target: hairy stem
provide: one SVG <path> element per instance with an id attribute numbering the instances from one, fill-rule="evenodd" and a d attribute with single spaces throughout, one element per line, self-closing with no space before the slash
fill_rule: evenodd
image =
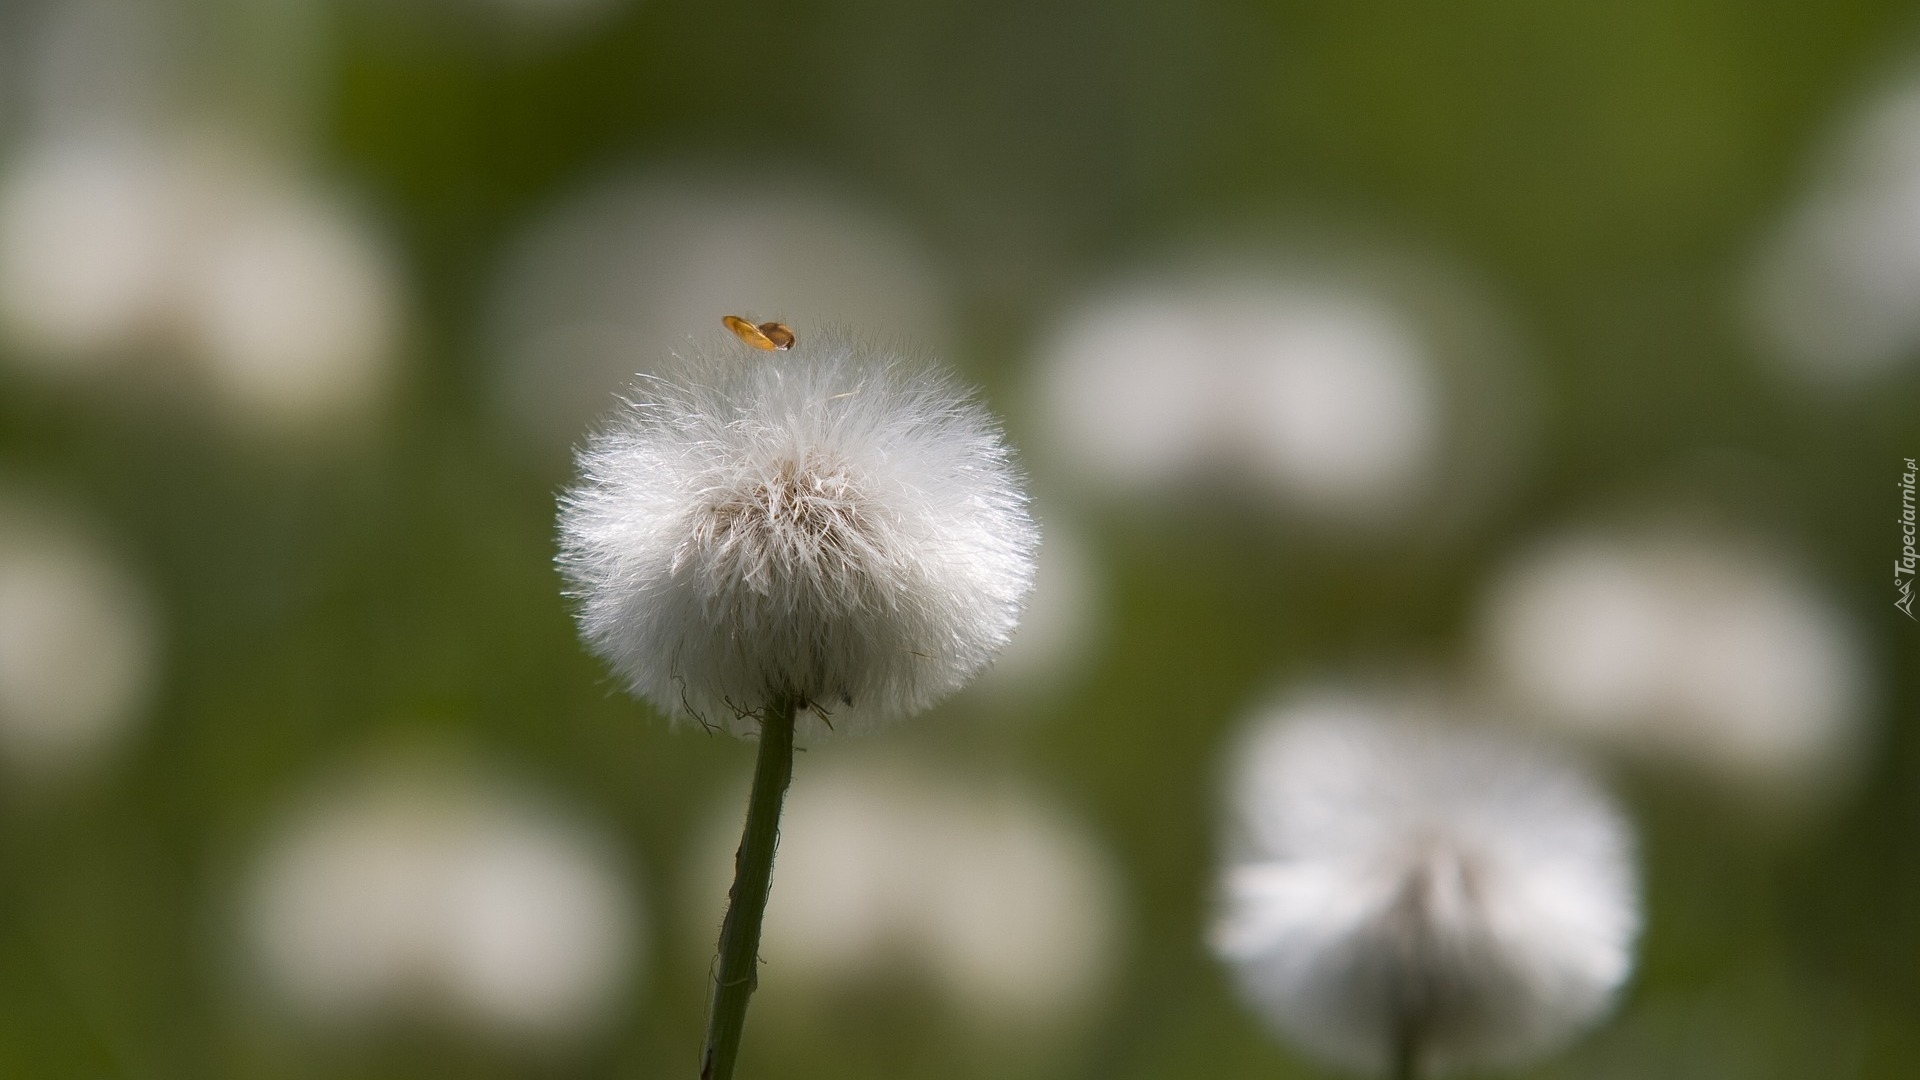
<path id="1" fill-rule="evenodd" d="M 792 774 L 794 727 L 799 701 L 783 698 L 767 705 L 762 718 L 756 767 L 742 839 L 736 855 L 735 874 L 719 942 L 717 974 L 701 1063 L 700 1080 L 732 1080 L 749 1000 L 757 984 L 758 949 L 771 880 L 781 809 Z"/>

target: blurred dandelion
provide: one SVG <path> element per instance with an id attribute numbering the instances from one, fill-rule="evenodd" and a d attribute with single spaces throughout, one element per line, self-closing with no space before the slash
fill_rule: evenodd
<path id="1" fill-rule="evenodd" d="M 1059 444 L 1057 454 L 1070 459 L 1072 468 L 1105 484 L 1162 488 L 1215 461 L 1220 403 L 1232 395 L 1214 353 L 1206 344 L 1214 332 L 1211 317 L 1177 295 L 1141 286 L 1107 295 L 1070 314 L 1042 353 L 1040 398 Z"/>
<path id="2" fill-rule="evenodd" d="M 1104 579 L 1088 540 L 1059 517 L 1048 515 L 1043 528 L 1046 540 L 1038 554 L 1033 589 L 1017 628 L 1003 651 L 967 692 L 1000 700 L 1024 694 L 1044 692 L 1071 682 L 1099 647 L 1107 619 Z"/>
<path id="3" fill-rule="evenodd" d="M 397 1011 L 419 1019 L 436 1017 L 512 1038 L 542 1041 L 576 1035 L 607 1015 L 641 959 L 636 935 L 637 901 L 620 866 L 601 842 L 537 798 L 459 770 L 405 764 L 323 791 L 286 822 L 262 851 L 246 892 L 245 926 L 253 965 L 286 1006 L 307 1020 L 327 1025 L 377 1023 Z"/>
<path id="4" fill-rule="evenodd" d="M 1492 583 L 1485 601 L 1481 637 L 1490 664 L 1527 715 L 1590 739 L 1649 758 L 1678 760 L 1773 793 L 1817 788 L 1844 773 L 1861 750 L 1866 665 L 1855 634 L 1836 605 L 1786 563 L 1743 539 L 1679 533 L 1597 533 L 1565 535 L 1520 558 Z"/>
<path id="5" fill-rule="evenodd" d="M 1486 363 L 1500 351 L 1483 310 L 1451 277 L 1423 267 L 1296 261 L 1164 271 L 1094 294 L 1060 318 L 1041 350 L 1039 396 L 1052 456 L 1083 481 L 1130 496 L 1160 494 L 1197 479 L 1236 482 L 1310 518 L 1344 524 L 1376 522 L 1431 510 L 1445 491 L 1460 506 L 1473 486 L 1500 472 L 1499 433 L 1512 422 L 1512 387 L 1485 385 Z"/>
<path id="6" fill-rule="evenodd" d="M 266 140 L 258 132 L 297 117 L 305 99 L 313 49 L 301 4 L 280 4 L 254 18 L 176 0 L 54 0 L 24 19 L 32 59 L 23 83 L 31 122 L 0 179 L 0 334 L 10 341 L 6 356 L 44 376 L 111 372 L 102 389 L 140 382 L 119 378 L 133 360 L 145 362 L 245 427 L 306 433 L 367 414 L 385 389 L 398 345 L 399 283 L 374 229 L 341 199 L 293 165 L 282 134 Z M 213 113 L 195 105 L 211 88 L 223 106 Z"/>
<path id="7" fill-rule="evenodd" d="M 22 346 L 12 354 L 47 373 L 106 369 L 147 353 L 178 357 L 180 382 L 207 393 L 212 403 L 245 427 L 312 432 L 324 424 L 364 416 L 385 396 L 399 347 L 399 284 L 388 257 L 371 230 L 344 203 L 242 147 L 207 138 L 126 130 L 52 136 L 23 150 L 0 187 L 0 329 Z"/>
<path id="8" fill-rule="evenodd" d="M 1876 376 L 1920 354 L 1920 76 L 1910 74 L 1865 104 L 1818 164 L 1812 183 L 1767 239 L 1747 277 L 1745 311 L 1752 329 L 1774 358 L 1793 373 L 1819 383 L 1844 385 Z"/>
<path id="9" fill-rule="evenodd" d="M 965 684 L 1007 643 L 1032 585 L 1037 534 L 1011 454 L 991 416 L 942 372 L 844 336 L 801 328 L 798 343 L 784 351 L 760 351 L 732 334 L 720 335 L 634 388 L 634 399 L 580 453 L 580 480 L 562 500 L 560 565 L 579 604 L 581 634 L 636 692 L 666 712 L 760 739 L 758 762 L 721 948 L 702 1078 L 725 1080 L 732 1072 L 748 996 L 757 980 L 756 953 L 796 729 L 811 734 L 871 727 L 920 711 Z"/>
<path id="10" fill-rule="evenodd" d="M 1405 501 L 1427 478 L 1440 444 L 1443 405 L 1435 371 L 1417 333 L 1401 315 L 1374 298 L 1305 289 L 1274 301 L 1269 327 L 1254 330 L 1247 345 L 1234 353 L 1246 370 L 1235 382 L 1248 391 L 1245 437 L 1263 474 L 1293 500 L 1349 513 Z"/>
<path id="11" fill-rule="evenodd" d="M 157 627 L 147 592 L 98 537 L 62 514 L 0 490 L 0 758 L 22 773 L 60 774 L 95 759 L 130 729 L 147 703 L 156 672 Z"/>
<path id="12" fill-rule="evenodd" d="M 179 237 L 172 177 L 156 148 L 131 135 L 90 134 L 26 147 L 12 158 L 0 197 L 0 323 L 19 346 L 19 360 L 48 368 L 97 367 L 136 347 L 162 317 L 160 297 Z"/>
<path id="13" fill-rule="evenodd" d="M 893 989 L 903 978 L 930 984 L 951 1009 L 986 1033 L 1017 1039 L 1046 1033 L 1080 1017 L 1095 1000 L 1116 964 L 1119 906 L 1114 872 L 1099 847 L 1069 819 L 1027 793 L 999 784 L 975 784 L 893 758 L 839 759 L 797 779 L 782 825 L 781 898 L 768 914 L 763 954 L 783 975 L 766 993 L 770 1009 L 804 1013 L 841 991 L 870 984 Z M 694 879 L 704 888 L 725 878 L 735 815 L 716 814 Z"/>
<path id="14" fill-rule="evenodd" d="M 1630 828 L 1602 790 L 1569 764 L 1523 741 L 1447 722 L 1443 713 L 1412 703 L 1339 692 L 1298 694 L 1259 716 L 1231 760 L 1229 837 L 1213 944 L 1262 1018 L 1316 1056 L 1350 1069 L 1405 1077 L 1525 1064 L 1550 1052 L 1599 1019 L 1629 975 L 1639 926 L 1638 889 Z"/>
<path id="15" fill-rule="evenodd" d="M 221 207 L 187 261 L 179 305 L 185 347 L 212 387 L 239 418 L 268 427 L 310 428 L 321 422 L 363 415 L 387 395 L 399 346 L 398 280 L 389 256 L 370 227 L 339 201 L 303 186 L 262 177 L 210 184 L 203 197 L 219 197 Z"/>
<path id="16" fill-rule="evenodd" d="M 664 171 L 614 179 L 567 199 L 532 223 L 504 257 L 488 308 L 495 397 L 504 417 L 542 446 L 565 447 L 602 412 L 608 397 L 694 338 L 706 338 L 719 314 L 757 312 L 763 318 L 807 313 L 813 326 L 852 325 L 883 339 L 923 341 L 939 352 L 948 342 L 946 299 L 927 256 L 905 234 L 858 203 L 823 189 L 774 184 L 757 169 L 749 176 Z"/>

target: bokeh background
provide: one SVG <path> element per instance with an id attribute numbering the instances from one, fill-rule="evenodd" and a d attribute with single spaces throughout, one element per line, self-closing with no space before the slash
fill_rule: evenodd
<path id="1" fill-rule="evenodd" d="M 1029 625 L 989 677 L 921 721 L 802 753 L 742 1074 L 762 1078 L 1198 1078 L 1330 1076 L 1272 1037 L 1207 950 L 1225 752 L 1263 704 L 1330 692 L 1391 709 L 1409 697 L 1581 747 L 1639 827 L 1648 919 L 1639 969 L 1612 1020 L 1531 1077 L 1911 1077 L 1920 1058 L 1920 627 L 1894 609 L 1903 459 L 1920 455 L 1920 10 L 1883 0 L 1624 0 L 1615 4 L 767 0 L 8 0 L 0 3 L 0 1075 L 32 1078 L 690 1077 L 750 747 L 666 723 L 622 693 L 577 643 L 552 565 L 554 503 L 574 446 L 624 382 L 727 313 L 851 327 L 940 355 L 984 387 L 1030 469 L 1048 543 Z"/>

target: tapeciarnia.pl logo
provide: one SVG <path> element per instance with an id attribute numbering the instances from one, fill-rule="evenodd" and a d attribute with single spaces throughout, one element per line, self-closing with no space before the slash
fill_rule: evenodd
<path id="1" fill-rule="evenodd" d="M 1901 557 L 1894 561 L 1894 578 L 1898 597 L 1895 602 L 1896 608 L 1912 619 L 1919 621 L 1914 612 L 1916 560 L 1916 519 L 1915 490 L 1917 469 L 1915 459 L 1907 457 L 1904 461 L 1904 471 L 1898 486 L 1901 493 L 1901 512 L 1898 520 L 1902 531 Z"/>

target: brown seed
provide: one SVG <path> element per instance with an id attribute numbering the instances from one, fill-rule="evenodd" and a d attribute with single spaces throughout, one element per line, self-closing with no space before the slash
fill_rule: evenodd
<path id="1" fill-rule="evenodd" d="M 776 322 L 766 322 L 758 324 L 757 328 L 772 344 L 775 349 L 782 350 L 790 349 L 797 342 L 794 332 L 784 324 Z"/>

